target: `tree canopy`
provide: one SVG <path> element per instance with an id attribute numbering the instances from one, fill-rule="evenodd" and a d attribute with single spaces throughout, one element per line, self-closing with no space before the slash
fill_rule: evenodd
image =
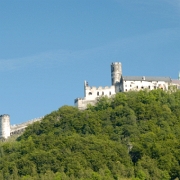
<path id="1" fill-rule="evenodd" d="M 123 180 L 127 179 L 132 180 L 172 180 L 180 178 L 180 91 L 174 92 L 166 92 L 159 89 L 158 90 L 120 93 L 111 98 L 104 97 L 100 98 L 95 106 L 89 105 L 87 109 L 82 112 L 75 107 L 69 106 L 63 106 L 57 110 L 45 116 L 41 122 L 37 122 L 27 127 L 24 133 L 13 142 L 4 142 L 0 144 L 0 179 L 5 180 L 47 180 L 85 180 L 114 180 Z"/>

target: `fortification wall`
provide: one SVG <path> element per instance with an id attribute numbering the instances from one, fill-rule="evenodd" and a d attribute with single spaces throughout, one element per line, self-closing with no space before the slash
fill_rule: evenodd
<path id="1" fill-rule="evenodd" d="M 40 121 L 45 117 L 39 117 L 41 118 L 36 118 L 23 123 L 16 125 L 11 125 L 10 128 L 10 135 L 17 134 L 18 134 L 24 131 L 27 126 L 35 122 Z"/>
<path id="2" fill-rule="evenodd" d="M 95 105 L 97 101 L 95 100 L 87 100 L 83 98 L 79 98 L 75 99 L 75 106 L 79 108 L 77 109 L 84 110 L 86 109 L 88 104 Z"/>

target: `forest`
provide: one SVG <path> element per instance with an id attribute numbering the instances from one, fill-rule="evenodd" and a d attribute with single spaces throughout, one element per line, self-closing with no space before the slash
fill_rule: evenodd
<path id="1" fill-rule="evenodd" d="M 45 116 L 41 122 L 37 122 L 27 127 L 24 133 L 15 140 L 0 143 L 0 180 L 180 180 L 180 91 L 172 92 L 168 92 L 158 89 L 150 91 L 143 90 L 138 92 L 132 91 L 124 93 L 117 93 L 113 98 L 101 97 L 95 106 L 89 105 L 87 109 L 82 111 L 72 106 L 63 106 L 49 114 Z"/>

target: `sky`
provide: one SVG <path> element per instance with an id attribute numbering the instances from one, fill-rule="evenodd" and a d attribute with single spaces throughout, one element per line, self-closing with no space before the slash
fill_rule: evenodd
<path id="1" fill-rule="evenodd" d="M 111 81 L 110 66 L 112 62 L 122 62 L 122 67 L 123 75 L 128 76 L 167 76 L 173 79 L 177 79 L 180 68 L 180 0 L 37 0 L 0 0 L 0 109 L 0 114 L 9 114 L 11 119 L 11 124 L 17 124 L 46 115 L 58 109 L 64 105 L 74 105 L 75 98 L 84 96 L 83 89 L 84 80 L 87 80 L 90 86 L 111 86 Z"/>

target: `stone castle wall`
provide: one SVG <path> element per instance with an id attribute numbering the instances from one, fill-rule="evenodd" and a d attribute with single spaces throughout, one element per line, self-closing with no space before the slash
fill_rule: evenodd
<path id="1" fill-rule="evenodd" d="M 41 118 L 37 118 L 27 121 L 27 122 L 16 125 L 11 125 L 10 128 L 10 135 L 17 134 L 18 134 L 24 131 L 27 126 L 35 122 L 40 121 L 45 117 L 39 117 Z"/>

